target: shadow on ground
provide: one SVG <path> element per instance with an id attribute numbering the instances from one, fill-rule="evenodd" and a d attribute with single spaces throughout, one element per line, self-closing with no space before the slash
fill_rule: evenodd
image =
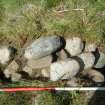
<path id="1" fill-rule="evenodd" d="M 89 101 L 87 105 L 105 105 L 105 91 L 96 91 L 92 97 Z"/>

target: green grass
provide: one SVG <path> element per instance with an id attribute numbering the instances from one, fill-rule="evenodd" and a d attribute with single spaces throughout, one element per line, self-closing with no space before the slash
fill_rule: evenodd
<path id="1" fill-rule="evenodd" d="M 25 35 L 29 37 L 36 37 L 36 38 L 42 35 L 55 34 L 57 34 L 65 36 L 78 35 L 83 35 L 81 36 L 90 39 L 88 40 L 92 39 L 92 42 L 95 37 L 95 41 L 100 40 L 102 40 L 105 36 L 104 34 L 105 20 L 104 12 L 105 8 L 105 4 L 104 0 L 97 1 L 91 0 L 87 1 L 89 0 L 38 0 L 40 1 L 34 0 L 1 0 L 2 4 L 4 5 L 1 9 L 4 7 L 5 9 L 5 13 L 6 15 L 2 24 L 0 33 L 6 36 L 6 37 L 10 36 L 14 37 L 18 37 L 22 35 Z M 62 8 L 60 7 L 65 8 L 69 11 L 61 14 L 57 12 L 55 13 L 54 11 L 59 9 Z M 84 11 L 79 10 L 77 11 L 71 10 L 76 8 L 80 9 L 84 9 Z M 28 4 L 29 6 L 26 5 Z"/>
<path id="2" fill-rule="evenodd" d="M 84 95 L 86 94 L 81 92 L 76 91 L 72 92 L 68 92 L 64 91 L 55 93 L 56 92 L 46 91 L 42 91 L 36 92 L 37 91 L 33 92 L 18 92 L 14 93 L 16 92 L 8 93 L 0 93 L 0 104 L 3 105 L 36 105 L 35 103 L 36 101 L 34 100 L 38 99 L 35 97 L 40 96 L 40 98 L 38 100 L 38 105 L 76 105 L 74 104 L 78 105 L 82 105 L 82 104 L 84 100 L 82 100 L 83 96 L 80 100 L 79 96 L 80 98 L 81 94 Z M 86 103 L 84 102 L 85 104 L 83 105 L 86 105 Z"/>
<path id="3" fill-rule="evenodd" d="M 31 101 L 31 94 L 30 93 L 18 92 L 16 93 L 0 93 L 0 104 L 3 105 L 29 105 Z"/>
<path id="4" fill-rule="evenodd" d="M 37 0 L 32 0 L 29 2 L 29 0 L 2 0 L 3 3 L 5 8 L 8 8 L 5 10 L 10 12 L 6 14 L 8 14 L 17 15 L 21 17 L 23 16 L 24 18 L 22 21 L 20 18 L 20 24 L 19 22 L 17 27 L 16 23 L 17 24 L 16 22 L 14 22 L 15 27 L 13 27 L 9 25 L 14 23 L 9 23 L 8 23 L 6 28 L 14 28 L 13 32 L 16 34 L 22 33 L 25 33 L 24 31 L 26 31 L 26 33 L 30 35 L 39 34 L 37 31 L 38 28 L 40 32 L 40 28 L 39 27 L 43 28 L 49 33 L 48 31 L 52 31 L 52 33 L 69 33 L 84 34 L 88 34 L 88 36 L 95 35 L 98 37 L 99 36 L 101 36 L 102 32 L 100 32 L 104 24 L 104 16 L 101 16 L 105 9 L 105 5 L 104 7 L 105 2 L 103 0 L 99 1 L 77 0 L 39 0 L 39 2 L 34 2 Z M 59 16 L 63 14 L 56 13 L 55 13 L 51 10 L 56 10 L 56 8 L 60 8 L 61 7 L 65 7 L 70 11 L 66 13 L 65 13 L 61 16 Z M 29 11 L 25 10 L 24 5 L 28 4 L 27 3 L 35 3 L 31 5 L 33 6 Z M 71 10 L 75 8 L 84 9 L 84 11 L 73 11 Z M 20 29 L 19 33 L 17 33 L 17 32 L 17 31 L 20 25 L 20 28 L 22 28 L 22 32 L 21 31 Z M 10 34 L 14 34 L 14 33 L 12 33 L 9 29 L 10 33 Z M 46 9 L 42 8 L 44 7 L 48 9 Z M 40 5 L 36 5 L 39 3 Z M 43 6 L 44 4 L 46 6 Z M 8 18 L 7 16 L 6 20 Z M 38 21 L 39 21 L 40 22 L 35 22 Z M 43 34 L 43 33 L 39 33 L 41 34 Z M 43 5 L 41 5 L 42 3 Z M 36 23 L 36 27 L 35 25 Z M 11 16 L 10 17 L 11 19 Z M 38 20 L 37 19 L 38 17 Z M 37 25 L 38 24 L 40 25 Z M 32 29 L 29 29 L 30 28 Z"/>
<path id="5" fill-rule="evenodd" d="M 32 92 L 18 92 L 6 93 L 4 92 L 0 93 L 0 104 L 3 105 L 104 105 L 105 103 L 104 99 L 105 97 L 105 92 L 103 91 L 98 91 L 93 94 L 93 96 L 89 96 L 89 91 L 56 91 L 58 92 L 50 91 L 34 91 Z"/>

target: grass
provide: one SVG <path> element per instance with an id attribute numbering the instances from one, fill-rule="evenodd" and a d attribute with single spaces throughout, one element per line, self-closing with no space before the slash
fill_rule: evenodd
<path id="1" fill-rule="evenodd" d="M 30 94 L 28 93 L 29 94 L 25 93 L 21 92 L 22 93 L 18 92 L 16 94 L 14 93 L 0 93 L 0 104 L 3 105 L 29 105 L 31 100 Z M 28 101 L 27 102 L 27 100 L 28 100 Z"/>
<path id="2" fill-rule="evenodd" d="M 75 91 L 73 92 L 68 92 L 64 91 L 55 93 L 56 92 L 44 91 L 41 91 L 37 92 L 18 92 L 14 93 L 16 92 L 10 93 L 0 93 L 0 104 L 3 105 L 21 105 L 19 104 L 24 105 L 36 105 L 38 104 L 39 105 L 76 105 L 74 104 L 78 105 L 82 105 L 83 101 L 82 99 L 80 100 L 79 96 L 84 95 L 86 94 L 84 93 Z M 37 104 L 36 104 L 35 104 L 37 99 L 38 102 L 37 103 Z M 38 99 L 37 96 L 41 97 Z M 87 103 L 83 104 L 86 105 L 86 104 Z"/>
<path id="3" fill-rule="evenodd" d="M 58 92 L 50 91 L 35 91 L 33 92 L 20 92 L 4 93 L 0 93 L 0 104 L 3 105 L 104 105 L 105 103 L 104 99 L 105 97 L 105 93 L 104 91 L 92 92 L 95 93 L 91 96 L 89 96 L 89 91 L 69 91 L 71 92 L 63 91 L 56 91 Z"/>
<path id="4" fill-rule="evenodd" d="M 18 37 L 23 35 L 25 36 L 32 37 L 36 38 L 42 35 L 57 34 L 65 36 L 78 35 L 82 35 L 82 37 L 84 37 L 90 40 L 91 39 L 93 40 L 95 37 L 95 41 L 103 39 L 105 35 L 104 34 L 104 25 L 105 21 L 104 14 L 105 6 L 102 4 L 104 4 L 104 0 L 99 1 L 77 0 L 38 0 L 40 1 L 34 0 L 30 0 L 32 1 L 26 0 L 1 0 L 2 4 L 4 4 L 4 5 L 6 16 L 3 22 L 3 24 L 5 25 L 1 26 L 1 30 L 0 33 L 9 38 L 10 40 L 10 36 L 13 37 Z M 69 11 L 63 13 L 55 12 L 53 11 L 62 10 L 62 8 L 65 8 Z M 82 10 L 73 11 L 74 7 L 75 8 L 84 9 Z"/>

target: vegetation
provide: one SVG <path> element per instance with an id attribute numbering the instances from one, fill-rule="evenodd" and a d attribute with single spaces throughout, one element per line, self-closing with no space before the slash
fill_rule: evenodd
<path id="1" fill-rule="evenodd" d="M 44 91 L 42 92 L 24 92 L 8 93 L 1 93 L 0 97 L 0 101 L 1 105 L 21 105 L 19 104 L 24 105 L 76 105 L 74 104 L 79 105 L 88 105 L 88 103 L 85 103 L 87 102 L 83 100 L 83 96 L 85 96 L 85 93 L 76 91 L 72 92 L 65 92 L 67 91 L 60 92 L 58 91 L 57 93 L 48 91 Z M 37 96 L 39 95 L 41 96 L 38 100 Z M 80 96 L 83 95 L 82 97 Z"/>
<path id="2" fill-rule="evenodd" d="M 105 105 L 105 91 L 100 91 L 96 92 L 92 91 L 69 91 L 71 92 L 63 91 L 56 91 L 58 92 L 51 91 L 53 92 L 49 91 L 35 91 L 33 92 L 18 92 L 14 93 L 16 92 L 8 93 L 0 93 L 0 104 L 3 105 Z"/>
<path id="3" fill-rule="evenodd" d="M 42 35 L 47 35 L 56 34 L 64 36 L 67 36 L 78 35 L 88 40 L 96 41 L 97 42 L 98 41 L 99 43 L 104 42 L 105 32 L 105 4 L 104 6 L 105 2 L 104 0 L 0 0 L 0 9 L 0 14 L 2 15 L 3 19 L 2 24 L 0 28 L 0 35 L 2 35 L 6 37 L 10 40 L 11 40 L 17 44 L 19 45 L 21 43 L 19 39 L 20 37 L 24 36 L 23 40 L 25 37 L 25 36 L 29 38 L 27 39 L 33 38 L 37 38 Z M 15 40 L 17 36 L 18 41 L 15 41 Z M 4 15 L 5 13 L 5 17 Z"/>

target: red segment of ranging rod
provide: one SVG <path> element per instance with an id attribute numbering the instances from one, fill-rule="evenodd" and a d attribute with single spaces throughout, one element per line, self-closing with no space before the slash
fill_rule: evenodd
<path id="1" fill-rule="evenodd" d="M 23 91 L 39 91 L 50 90 L 54 90 L 54 88 L 3 88 L 5 89 L 0 89 L 1 92 L 10 92 Z"/>

